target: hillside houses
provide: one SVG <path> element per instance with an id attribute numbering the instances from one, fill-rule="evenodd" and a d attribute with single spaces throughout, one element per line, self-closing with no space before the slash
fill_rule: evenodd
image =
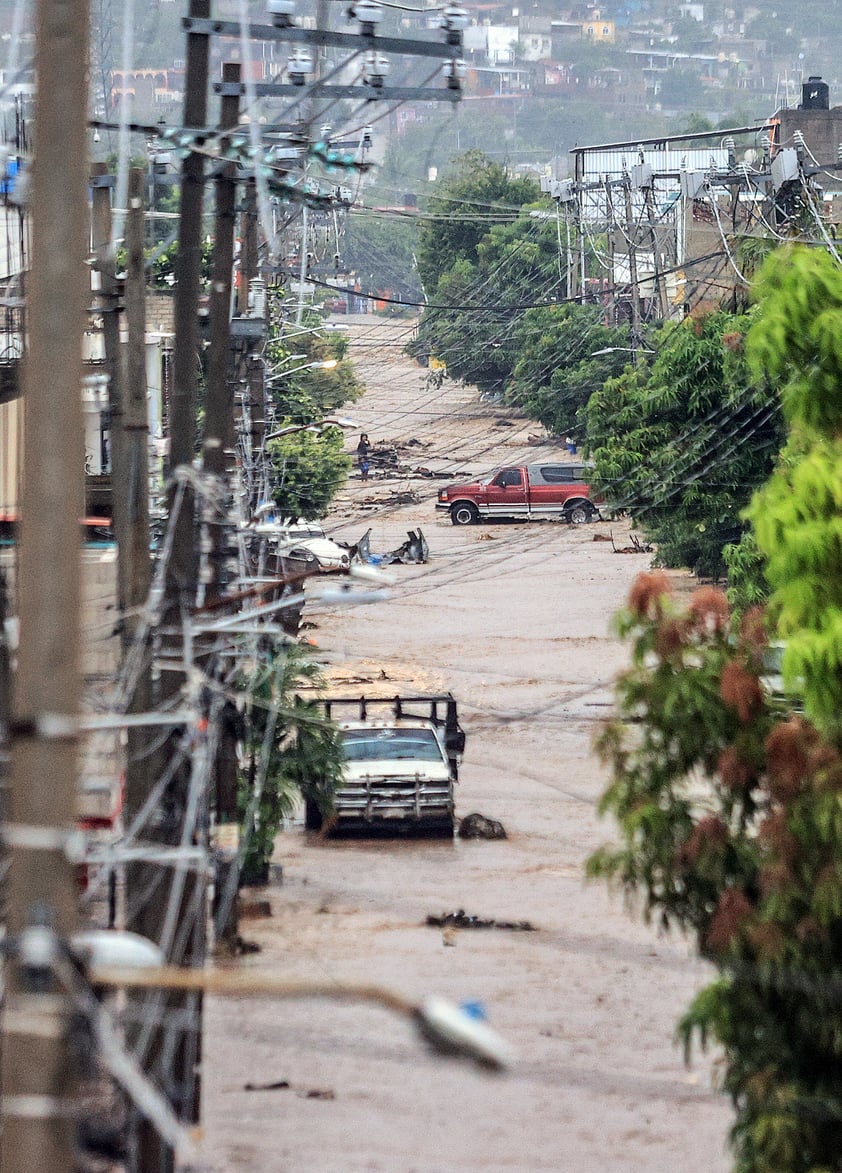
<path id="1" fill-rule="evenodd" d="M 757 22 L 707 19 L 705 3 L 573 6 L 561 11 L 554 5 L 535 3 L 525 10 L 510 4 L 465 4 L 474 20 L 466 35 L 466 58 L 473 69 L 468 86 L 468 94 L 576 94 L 607 105 L 619 101 L 653 111 L 668 113 L 684 109 L 715 112 L 762 96 L 764 105 L 776 104 L 790 92 L 797 95 L 798 58 L 789 53 L 777 55 L 768 39 L 753 35 Z M 810 69 L 832 72 L 832 63 L 810 56 Z M 510 70 L 505 80 L 498 76 L 502 66 Z"/>
<path id="2" fill-rule="evenodd" d="M 472 21 L 464 36 L 467 97 L 580 97 L 607 108 L 617 105 L 654 114 L 700 112 L 713 120 L 741 106 L 761 109 L 797 101 L 803 73 L 821 73 L 834 84 L 837 60 L 833 37 L 817 37 L 809 21 L 803 22 L 803 36 L 789 26 L 796 21 L 784 0 L 769 14 L 759 1 L 727 8 L 700 0 L 607 0 L 602 5 L 534 0 L 526 7 L 518 1 L 463 0 Z M 110 72 L 112 106 L 124 91 L 130 93 L 138 116 L 177 107 L 182 99 L 183 61 L 158 59 L 124 78 L 115 67 Z M 258 43 L 251 65 L 254 81 L 280 80 L 284 74 L 288 50 L 282 43 Z M 431 0 L 413 16 L 393 16 L 394 32 L 411 36 L 423 30 L 429 35 L 438 26 L 440 7 Z M 296 20 L 305 26 L 314 23 L 314 0 L 300 0 Z M 239 58 L 239 45 L 222 40 L 214 47 L 231 61 Z M 236 7 L 227 0 L 218 0 L 220 15 L 230 15 Z M 335 27 L 344 27 L 343 17 L 337 10 Z"/>

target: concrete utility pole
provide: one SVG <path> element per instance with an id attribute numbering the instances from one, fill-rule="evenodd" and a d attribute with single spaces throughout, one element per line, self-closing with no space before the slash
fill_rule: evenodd
<path id="1" fill-rule="evenodd" d="M 604 181 L 607 214 L 607 230 L 606 234 L 608 250 L 609 294 L 609 321 L 611 326 L 616 326 L 617 322 L 616 303 L 615 254 L 615 233 L 616 229 L 610 182 L 606 175 Z"/>
<path id="2" fill-rule="evenodd" d="M 195 454 L 200 334 L 198 316 L 200 287 L 204 180 L 204 155 L 192 150 L 183 161 L 181 177 L 179 243 L 175 269 L 175 343 L 172 392 L 169 407 L 170 444 L 168 473 L 193 464 Z M 156 998 L 149 1008 L 159 1019 L 151 1036 L 145 1066 L 153 1078 L 162 1080 L 178 1117 L 192 1122 L 198 1118 L 198 1068 L 201 1027 L 201 997 L 193 994 L 173 993 Z M 195 501 L 190 486 L 185 486 L 177 516 L 174 509 L 180 490 L 171 486 L 167 505 L 174 538 L 166 573 L 162 616 L 164 669 L 161 680 L 161 701 L 177 701 L 186 679 L 180 668 L 182 619 L 195 603 L 196 582 Z M 170 941 L 168 961 L 179 966 L 203 964 L 205 947 L 205 913 L 203 891 L 207 879 L 197 873 L 183 886 L 176 915 L 180 929 Z M 184 122 L 186 130 L 205 129 L 207 122 L 209 34 L 190 30 L 187 34 Z M 180 843 L 190 788 L 190 763 L 188 759 L 176 772 L 157 810 L 157 822 L 149 827 L 151 839 L 173 846 Z M 164 867 L 159 870 L 159 884 L 130 923 L 136 930 L 161 943 L 171 898 L 172 871 Z M 169 1173 L 174 1167 L 174 1153 L 146 1120 L 140 1122 L 130 1168 L 147 1173 Z M 189 17 L 202 19 L 210 17 L 211 0 L 190 0 Z M 175 730 L 161 752 L 166 761 L 178 754 L 182 730 Z M 176 1023 L 167 1028 L 168 1017 Z"/>
<path id="3" fill-rule="evenodd" d="M 655 296 L 659 316 L 663 321 L 668 315 L 668 309 L 666 293 L 660 271 L 659 247 L 655 217 L 654 200 L 652 185 L 648 185 L 644 190 L 644 196 L 647 218 L 650 230 L 650 237 L 653 260 L 653 283 Z"/>
<path id="4" fill-rule="evenodd" d="M 115 489 L 123 499 L 124 527 L 117 537 L 121 594 L 123 651 L 132 649 L 139 624 L 139 609 L 146 603 L 151 585 L 149 510 L 149 465 L 147 388 L 145 354 L 145 310 L 144 213 L 146 178 L 144 171 L 135 167 L 130 171 L 126 225 L 126 266 L 125 311 L 127 331 L 121 422 L 125 475 L 121 481 L 114 480 Z M 157 739 L 157 731 L 131 725 L 127 730 L 125 817 L 128 825 L 145 804 L 162 764 L 160 754 L 150 753 L 150 742 Z M 147 927 L 137 909 L 137 897 L 161 879 L 158 866 L 138 860 L 126 868 L 127 928 L 141 932 Z M 154 704 L 148 650 L 126 707 L 130 713 L 148 712 Z"/>
<path id="5" fill-rule="evenodd" d="M 122 414 L 123 408 L 122 399 L 123 369 L 120 350 L 120 292 L 116 275 L 116 258 L 111 251 L 112 218 L 111 209 L 111 196 L 113 181 L 105 163 L 94 163 L 92 169 L 92 240 L 96 271 L 99 275 L 98 299 L 102 313 L 105 360 L 105 368 L 108 378 L 108 395 L 110 422 L 110 447 L 112 520 L 115 538 L 119 549 L 124 545 L 127 520 L 124 493 L 114 491 L 115 486 L 125 484 L 126 468 L 124 460 Z M 125 607 L 125 584 L 122 577 L 122 563 L 118 556 L 118 585 L 117 594 L 118 608 L 121 612 Z"/>
<path id="6" fill-rule="evenodd" d="M 88 0 L 38 0 L 36 11 L 36 68 L 38 87 L 32 190 L 33 253 L 28 302 L 29 351 L 24 371 L 26 422 L 18 592 L 20 636 L 12 725 L 12 810 L 4 831 L 11 849 L 7 930 L 13 940 L 31 925 L 45 924 L 65 941 L 76 927 L 77 894 L 74 870 L 64 848 L 75 815 L 78 711 L 80 704 L 80 518 L 84 505 L 84 453 L 81 389 L 82 341 L 89 284 L 86 262 L 88 233 L 87 190 L 88 185 L 87 110 Z M 5 1173 L 64 1173 L 73 1168 L 77 1081 L 68 1036 L 70 1003 L 51 975 L 49 957 L 35 968 L 12 956 L 3 1018 L 1 1167 Z"/>
<path id="7" fill-rule="evenodd" d="M 628 252 L 632 305 L 632 346 L 636 349 L 640 341 L 640 293 L 637 268 L 636 231 L 632 210 L 631 185 L 627 176 L 623 183 L 625 206 L 626 228 L 626 240 Z"/>
<path id="8" fill-rule="evenodd" d="M 125 312 L 127 332 L 122 403 L 122 451 L 126 474 L 122 495 L 127 515 L 126 523 L 125 558 L 124 644 L 130 646 L 137 625 L 135 611 L 146 602 L 151 584 L 151 563 L 149 551 L 149 435 L 145 340 L 146 318 L 145 301 L 144 216 L 146 177 L 144 169 L 134 168 L 130 171 L 126 228 L 126 254 Z"/>
<path id="9" fill-rule="evenodd" d="M 219 168 L 216 181 L 214 269 L 210 305 L 210 338 L 206 374 L 206 403 L 203 466 L 224 481 L 230 479 L 234 438 L 233 358 L 230 329 L 236 210 L 236 168 L 233 162 Z M 219 746 L 214 765 L 216 827 L 228 824 L 238 825 L 236 729 L 226 706 L 223 715 Z M 216 842 L 215 916 L 217 940 L 234 951 L 237 937 L 237 850 L 223 852 L 223 843 Z M 219 600 L 223 584 L 221 574 L 226 540 L 231 527 L 219 516 L 214 522 L 211 558 L 212 581 L 208 585 L 207 598 L 211 603 Z M 220 129 L 230 129 L 238 124 L 239 94 L 222 97 Z M 223 83 L 239 83 L 241 70 L 238 63 L 226 63 L 223 67 Z M 224 138 L 220 143 L 223 149 L 228 144 Z"/>
<path id="10" fill-rule="evenodd" d="M 264 362 L 254 352 L 264 342 L 266 324 L 258 320 L 237 339 L 238 357 L 238 379 L 248 406 L 248 432 L 250 447 L 248 467 L 253 475 L 260 462 L 266 429 L 266 399 Z M 256 186 L 254 180 L 248 180 L 244 196 L 241 223 L 241 241 L 237 313 L 243 327 L 249 315 L 249 294 L 255 286 L 258 270 L 258 219 Z M 256 484 L 251 484 L 251 495 L 247 504 L 250 511 L 258 504 Z"/>
<path id="11" fill-rule="evenodd" d="M 253 178 L 247 180 L 243 204 L 243 213 L 241 219 L 241 241 L 239 279 L 237 294 L 237 313 L 241 316 L 247 316 L 249 311 L 249 296 L 251 283 L 257 275 L 258 267 L 257 212 L 256 184 Z"/>

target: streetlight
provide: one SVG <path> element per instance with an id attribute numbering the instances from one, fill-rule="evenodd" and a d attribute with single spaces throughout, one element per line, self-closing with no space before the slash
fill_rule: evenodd
<path id="1" fill-rule="evenodd" d="M 297 328 L 291 331 L 285 329 L 281 337 L 281 341 L 299 336 L 305 334 L 339 331 L 349 331 L 349 326 L 345 323 L 335 323 L 325 322 L 318 326 Z"/>
<path id="2" fill-rule="evenodd" d="M 435 996 L 427 996 L 418 1003 L 393 989 L 365 982 L 295 979 L 264 971 L 222 971 L 191 969 L 162 965 L 156 968 L 102 966 L 93 966 L 86 976 L 96 986 L 142 989 L 176 989 L 221 995 L 273 997 L 279 999 L 323 998 L 338 1001 L 379 1005 L 411 1021 L 425 1041 L 438 1053 L 470 1060 L 482 1068 L 501 1071 L 510 1066 L 514 1059 L 513 1053 L 501 1036 L 483 1021 L 471 1015 L 467 1009 Z"/>
<path id="3" fill-rule="evenodd" d="M 267 434 L 264 438 L 264 442 L 290 434 L 307 431 L 318 434 L 325 426 L 336 426 L 342 428 L 357 428 L 359 425 L 353 421 L 344 417 L 337 418 L 326 418 L 320 421 L 311 421 L 307 424 L 291 425 L 274 432 Z"/>
<path id="4" fill-rule="evenodd" d="M 645 347 L 606 347 L 590 353 L 590 357 L 596 357 L 618 352 L 625 353 L 630 353 L 634 355 L 641 353 L 657 353 L 653 349 Z"/>
<path id="5" fill-rule="evenodd" d="M 267 385 L 293 374 L 306 370 L 326 370 L 333 369 L 338 366 L 339 360 L 334 358 L 322 361 L 309 363 L 290 369 L 285 369 L 275 374 L 266 380 Z"/>

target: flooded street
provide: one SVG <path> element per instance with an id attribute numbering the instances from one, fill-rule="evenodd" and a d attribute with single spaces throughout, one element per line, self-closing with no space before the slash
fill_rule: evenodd
<path id="1" fill-rule="evenodd" d="M 297 824 L 280 837 L 276 856 L 284 879 L 267 890 L 273 916 L 242 923 L 243 935 L 262 947 L 240 965 L 322 982 L 371 981 L 418 999 L 434 993 L 458 1002 L 479 1002 L 517 1056 L 511 1071 L 497 1076 L 429 1053 L 407 1022 L 378 1008 L 327 1001 L 207 1000 L 202 1168 L 220 1173 L 313 1173 L 550 1170 L 716 1173 L 727 1169 L 728 1104 L 712 1091 L 708 1062 L 686 1069 L 673 1039 L 676 1019 L 710 973 L 678 938 L 662 938 L 625 912 L 621 896 L 582 879 L 585 858 L 612 833 L 595 811 L 604 778 L 590 748 L 596 724 L 608 711 L 611 681 L 626 655 L 610 633 L 610 620 L 648 556 L 617 554 L 597 533 L 627 544 L 627 525 L 544 523 L 455 527 L 434 509 L 437 479 L 360 480 L 355 473 L 324 524 L 330 534 L 352 542 L 370 526 L 372 552 L 392 550 L 420 525 L 430 545 L 430 560 L 425 566 L 397 566 L 390 599 L 368 607 L 307 608 L 315 650 L 334 686 L 349 694 L 393 695 L 410 690 L 454 692 L 468 740 L 457 792 L 458 816 L 476 811 L 503 823 L 506 840 L 323 839 Z M 537 426 L 445 380 L 438 388 L 400 350 L 410 334 L 407 324 L 352 318 L 350 351 L 369 394 L 347 412 L 376 443 L 418 441 L 400 456 L 411 467 L 476 473 L 502 463 L 561 455 L 557 446 L 528 443 Z M 531 923 L 533 932 L 488 928 L 443 932 L 425 919 L 460 909 L 483 919 Z"/>

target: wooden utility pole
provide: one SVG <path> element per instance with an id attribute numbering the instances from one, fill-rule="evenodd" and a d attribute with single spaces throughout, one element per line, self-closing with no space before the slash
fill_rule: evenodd
<path id="1" fill-rule="evenodd" d="M 169 470 L 192 465 L 195 454 L 197 397 L 197 369 L 200 340 L 198 316 L 201 276 L 202 225 L 204 188 L 204 155 L 192 150 L 183 161 L 181 179 L 178 250 L 175 267 L 175 347 L 173 367 L 173 384 L 169 413 L 170 437 Z M 179 610 L 192 602 L 195 589 L 195 550 L 192 494 L 188 492 L 174 522 L 175 534 L 167 577 L 168 602 L 175 612 L 168 620 L 177 619 Z M 187 34 L 184 122 L 186 131 L 206 127 L 209 50 L 209 35 L 192 31 Z M 211 0 L 190 0 L 189 15 L 192 19 L 210 18 Z M 170 490 L 171 507 L 177 494 Z"/>
<path id="2" fill-rule="evenodd" d="M 5 834 L 11 849 L 7 930 L 13 941 L 30 926 L 44 923 L 63 941 L 76 926 L 77 894 L 74 869 L 64 849 L 75 815 L 78 714 L 81 694 L 80 647 L 81 562 L 79 521 L 84 505 L 84 457 L 81 384 L 83 334 L 89 283 L 86 267 L 88 223 L 87 78 L 88 0 L 38 0 L 36 11 L 36 67 L 38 90 L 32 187 L 33 246 L 27 322 L 29 349 L 24 370 L 25 446 L 18 590 L 20 634 L 12 724 L 11 811 Z M 64 1173 L 73 1168 L 77 1082 L 68 1036 L 71 1008 L 67 995 L 49 975 L 49 961 L 41 970 L 28 968 L 12 955 L 4 1011 L 2 1127 L 0 1161 L 4 1173 Z"/>

